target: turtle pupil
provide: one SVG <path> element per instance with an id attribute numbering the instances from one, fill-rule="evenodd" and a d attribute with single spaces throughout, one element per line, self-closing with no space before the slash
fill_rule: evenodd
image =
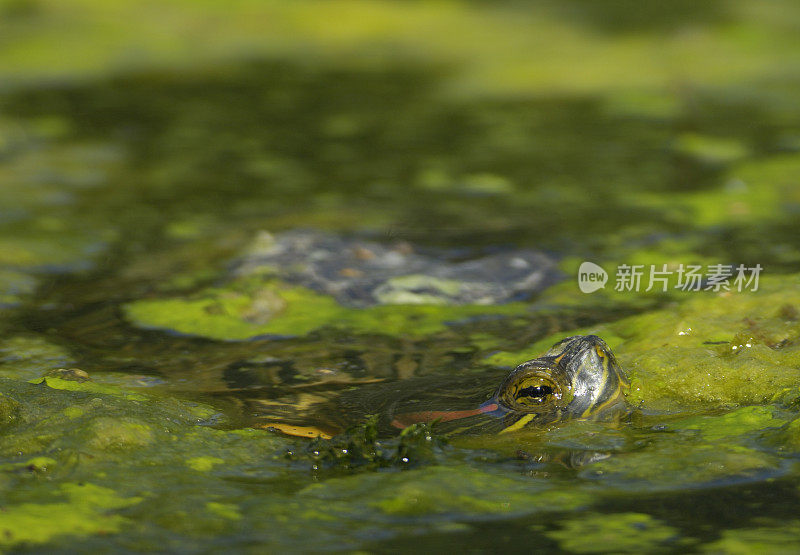
<path id="1" fill-rule="evenodd" d="M 541 385 L 537 386 L 532 386 L 521 389 L 516 397 L 532 397 L 536 398 L 543 399 L 553 393 L 553 388 L 549 386 L 545 385 Z"/>

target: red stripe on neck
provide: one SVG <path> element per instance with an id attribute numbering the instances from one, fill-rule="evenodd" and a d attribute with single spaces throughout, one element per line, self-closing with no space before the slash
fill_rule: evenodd
<path id="1" fill-rule="evenodd" d="M 448 421 L 461 419 L 493 411 L 498 409 L 496 402 L 476 409 L 457 411 L 427 411 L 411 413 L 405 413 L 397 416 L 390 424 L 394 427 L 402 429 L 414 424 L 424 422 L 431 422 L 437 420 L 444 422 Z"/>

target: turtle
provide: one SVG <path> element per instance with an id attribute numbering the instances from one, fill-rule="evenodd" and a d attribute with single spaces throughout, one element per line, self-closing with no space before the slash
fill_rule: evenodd
<path id="1" fill-rule="evenodd" d="M 597 335 L 576 335 L 559 341 L 540 357 L 522 363 L 510 372 L 496 368 L 463 375 L 430 375 L 388 383 L 370 384 L 352 388 L 326 399 L 306 394 L 287 400 L 251 400 L 248 407 L 255 420 L 254 425 L 292 436 L 330 438 L 370 415 L 377 415 L 379 433 L 387 437 L 415 424 L 435 423 L 440 434 L 503 434 L 529 427 L 539 427 L 570 419 L 611 419 L 630 411 L 625 398 L 630 386 L 629 378 L 606 343 Z"/>

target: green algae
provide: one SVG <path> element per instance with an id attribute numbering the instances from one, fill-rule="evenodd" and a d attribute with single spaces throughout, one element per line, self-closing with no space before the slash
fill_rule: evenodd
<path id="1" fill-rule="evenodd" d="M 703 414 L 692 416 L 638 416 L 637 425 L 584 421 L 567 422 L 544 429 L 527 429 L 511 434 L 482 438 L 457 438 L 451 441 L 452 446 L 463 449 L 489 449 L 547 472 L 555 472 L 556 465 L 575 469 L 581 479 L 600 485 L 603 491 L 648 492 L 673 491 L 755 482 L 785 475 L 792 470 L 784 457 L 796 451 L 796 445 L 786 438 L 794 421 L 793 414 L 773 406 L 743 407 L 716 415 Z"/>
<path id="2" fill-rule="evenodd" d="M 70 379 L 66 379 L 54 376 L 46 376 L 28 381 L 36 386 L 41 384 L 53 389 L 99 394 L 122 396 L 131 400 L 145 400 L 144 396 L 134 392 L 125 391 L 119 387 L 92 382 L 80 382 Z"/>
<path id="3" fill-rule="evenodd" d="M 386 484 L 392 497 L 373 502 L 373 506 L 386 514 L 401 516 L 417 516 L 456 512 L 463 514 L 498 514 L 518 512 L 528 504 L 530 494 L 502 492 L 504 489 L 513 490 L 514 483 L 497 483 L 496 477 L 470 476 L 469 482 L 464 482 L 463 476 L 449 470 L 442 472 L 434 472 L 432 476 L 419 477 L 414 481 L 403 480 L 404 484 Z M 501 493 L 487 493 L 490 485 Z M 429 480 L 437 480 L 435 489 Z M 556 504 L 556 499 L 550 499 L 551 503 Z"/>
<path id="4" fill-rule="evenodd" d="M 42 544 L 65 537 L 95 534 L 112 534 L 120 531 L 131 520 L 112 512 L 139 503 L 142 499 L 138 497 L 122 497 L 112 489 L 88 483 L 79 484 L 66 482 L 61 484 L 54 493 L 54 497 L 64 500 L 47 503 L 24 503 L 13 506 L 6 506 L 0 515 L 0 545 L 5 547 L 30 544 Z"/>
<path id="5" fill-rule="evenodd" d="M 524 478 L 485 472 L 466 466 L 450 466 L 446 467 L 434 467 L 391 474 L 368 474 L 356 477 L 328 479 L 325 483 L 312 485 L 299 492 L 300 499 L 313 499 L 339 504 L 345 502 L 356 507 L 361 506 L 363 510 L 376 509 L 386 515 L 423 518 L 440 516 L 452 521 L 455 517 L 526 514 L 555 510 L 571 510 L 587 504 L 591 495 L 578 491 L 570 491 Z"/>
<path id="6" fill-rule="evenodd" d="M 579 421 L 572 425 L 553 426 L 540 434 L 542 443 L 548 446 L 563 449 L 575 449 L 596 450 L 609 452 L 624 451 L 629 447 L 630 439 L 612 423 L 608 423 L 585 421 Z M 534 436 L 530 432 L 528 436 Z"/>
<path id="7" fill-rule="evenodd" d="M 561 548 L 570 552 L 583 553 L 620 553 L 663 552 L 675 550 L 679 546 L 686 546 L 687 542 L 681 538 L 679 530 L 660 521 L 647 514 L 639 513 L 612 513 L 608 514 L 588 513 L 563 522 L 560 529 L 548 532 L 547 536 L 558 541 Z"/>
<path id="8" fill-rule="evenodd" d="M 700 415 L 668 420 L 655 426 L 649 434 L 640 433 L 629 439 L 630 444 L 639 444 L 639 449 L 617 449 L 617 455 L 606 458 L 582 470 L 581 474 L 584 478 L 600 481 L 610 487 L 632 490 L 656 491 L 703 487 L 760 480 L 784 474 L 787 470 L 784 462 L 777 454 L 766 449 L 775 435 L 785 429 L 789 415 L 773 407 L 754 406 L 741 408 L 718 415 Z"/>
<path id="9" fill-rule="evenodd" d="M 199 425 L 213 409 L 174 399 L 140 395 L 108 387 L 98 390 L 91 381 L 55 380 L 79 386 L 66 388 L 43 387 L 53 378 L 48 378 L 38 385 L 3 378 L 1 387 L 19 401 L 18 416 L 8 423 L 0 442 L 0 473 L 7 487 L 9 480 L 17 483 L 16 489 L 5 488 L 0 494 L 4 510 L 0 516 L 0 528 L 4 534 L 0 545 L 13 546 L 63 541 L 62 536 L 87 537 L 99 535 L 107 537 L 121 531 L 130 523 L 134 505 L 143 504 L 156 520 L 168 516 L 152 509 L 159 504 L 168 506 L 174 517 L 177 506 L 191 506 L 191 501 L 170 493 L 185 486 L 196 492 L 205 491 L 204 484 L 212 467 L 224 465 L 227 471 L 249 475 L 270 476 L 270 460 L 279 448 L 280 440 L 267 432 L 252 430 L 225 432 Z M 235 504 L 208 501 L 209 518 L 235 519 Z M 195 515 L 182 509 L 186 517 L 176 517 L 182 526 L 198 531 L 211 524 L 202 519 L 195 525 L 189 525 Z M 58 485 L 30 482 L 30 475 L 45 474 Z M 151 476 L 142 475 L 142 468 L 151 468 Z M 126 516 L 115 513 L 124 507 Z M 163 499 L 175 498 L 167 505 Z"/>
<path id="10" fill-rule="evenodd" d="M 634 193 L 636 203 L 640 208 L 656 210 L 674 226 L 704 231 L 758 224 L 786 222 L 792 221 L 800 204 L 795 178 L 800 167 L 800 157 L 795 152 L 756 158 L 747 158 L 734 141 L 730 141 L 729 153 L 706 154 L 710 162 L 726 166 L 725 172 L 718 176 L 710 187 L 689 191 L 676 191 L 669 195 L 645 191 L 638 191 Z M 670 263 L 674 260 L 686 264 L 706 264 L 719 261 L 700 253 L 704 250 L 696 235 L 689 239 L 667 238 L 655 244 L 655 249 L 640 246 L 628 254 L 625 247 L 621 248 L 622 261 L 629 263 L 659 264 Z M 640 262 L 634 261 L 634 257 L 645 261 Z"/>
<path id="11" fill-rule="evenodd" d="M 738 141 L 726 138 L 710 137 L 692 133 L 684 133 L 677 137 L 673 147 L 677 153 L 693 158 L 704 164 L 715 165 L 726 165 L 740 160 L 748 156 L 749 150 Z"/>
<path id="12" fill-rule="evenodd" d="M 473 449 L 490 449 L 511 457 L 522 455 L 523 459 L 539 458 L 543 461 L 567 462 L 572 453 L 590 455 L 594 453 L 604 454 L 620 452 L 624 452 L 632 447 L 638 439 L 620 428 L 615 423 L 578 420 L 552 425 L 545 428 L 525 428 L 512 434 L 500 434 L 492 436 L 468 436 L 451 438 L 450 442 L 454 447 Z"/>
<path id="13" fill-rule="evenodd" d="M 800 418 L 797 418 L 787 423 L 779 430 L 770 435 L 770 443 L 775 447 L 781 451 L 787 451 L 800 452 Z"/>
<path id="14" fill-rule="evenodd" d="M 224 460 L 218 457 L 202 456 L 198 456 L 187 460 L 187 464 L 190 468 L 199 472 L 208 472 L 216 466 L 225 462 Z"/>
<path id="15" fill-rule="evenodd" d="M 480 174 L 466 175 L 459 178 L 454 178 L 440 170 L 430 169 L 422 172 L 417 178 L 417 186 L 429 190 L 469 196 L 483 196 L 506 195 L 514 192 L 515 187 L 505 176 L 493 174 Z"/>
<path id="16" fill-rule="evenodd" d="M 242 516 L 240 510 L 236 505 L 216 502 L 208 502 L 205 506 L 208 511 L 216 515 L 229 520 L 235 520 L 233 521 L 241 520 Z"/>
<path id="17" fill-rule="evenodd" d="M 110 395 L 116 395 L 123 396 L 131 400 L 145 400 L 144 396 L 137 393 L 127 392 L 115 386 L 100 384 L 92 382 L 78 382 L 73 380 L 65 379 L 53 376 L 45 376 L 28 382 L 37 385 L 42 384 L 54 389 L 72 391 Z"/>
<path id="18" fill-rule="evenodd" d="M 0 339 L 0 376 L 25 380 L 33 379 L 54 368 L 74 366 L 74 359 L 67 350 L 51 343 L 39 336 L 21 335 L 13 335 Z"/>
<path id="19" fill-rule="evenodd" d="M 90 448 L 103 451 L 136 449 L 146 447 L 154 441 L 154 434 L 149 424 L 137 419 L 126 417 L 98 417 L 93 419 L 86 431 L 91 437 L 87 440 L 87 444 Z"/>
<path id="20" fill-rule="evenodd" d="M 306 289 L 275 282 L 263 284 L 249 279 L 241 283 L 233 283 L 230 287 L 207 289 L 188 297 L 134 301 L 125 305 L 125 314 L 135 325 L 224 340 L 243 340 L 261 336 L 292 336 L 303 335 L 320 328 L 331 327 L 363 333 L 375 333 L 400 336 L 426 336 L 446 330 L 449 323 L 487 315 L 510 316 L 524 314 L 528 305 L 519 302 L 496 306 L 469 305 L 459 306 L 441 306 L 434 304 L 381 305 L 362 309 L 353 309 L 341 306 L 333 299 Z"/>
<path id="21" fill-rule="evenodd" d="M 702 551 L 709 553 L 724 553 L 732 555 L 744 555 L 752 553 L 760 553 L 772 555 L 784 554 L 797 552 L 800 547 L 800 523 L 794 519 L 774 526 L 762 526 L 758 527 L 723 530 L 720 539 L 702 546 Z"/>
<path id="22" fill-rule="evenodd" d="M 796 154 L 786 154 L 750 161 L 733 167 L 721 181 L 721 185 L 710 191 L 694 192 L 676 195 L 673 200 L 677 206 L 683 208 L 682 221 L 689 225 L 714 226 L 751 224 L 760 222 L 788 220 L 795 217 L 797 207 L 800 206 L 800 197 L 796 185 L 796 176 L 800 166 L 800 157 Z"/>
<path id="23" fill-rule="evenodd" d="M 605 100 L 604 111 L 613 114 L 621 114 L 629 116 L 657 119 L 670 119 L 681 115 L 683 107 L 676 95 L 668 91 L 646 90 L 633 90 L 619 93 Z"/>
<path id="24" fill-rule="evenodd" d="M 12 422 L 17 418 L 19 412 L 20 406 L 18 402 L 12 398 L 0 392 L 0 426 L 2 426 Z"/>
<path id="25" fill-rule="evenodd" d="M 684 430 L 696 430 L 700 432 L 704 440 L 712 442 L 724 439 L 739 438 L 749 433 L 756 432 L 762 432 L 774 427 L 784 426 L 787 422 L 782 418 L 776 418 L 774 408 L 760 406 L 742 407 L 721 416 L 713 416 L 701 415 L 670 422 L 669 429 Z"/>
<path id="26" fill-rule="evenodd" d="M 51 468 L 57 465 L 58 463 L 56 460 L 49 457 L 35 457 L 25 462 L 26 468 L 39 472 L 43 472 L 47 471 L 48 467 Z"/>
<path id="27" fill-rule="evenodd" d="M 245 288 L 219 289 L 206 290 L 193 298 L 139 301 L 126 305 L 125 309 L 127 317 L 140 325 L 226 340 L 239 340 L 267 334 L 280 335 L 302 335 L 318 327 L 327 320 L 335 320 L 342 311 L 333 299 L 301 288 L 284 286 L 272 287 L 267 286 L 262 289 Z M 269 315 L 257 300 L 264 297 L 263 290 L 269 292 L 273 307 L 267 307 Z"/>
<path id="28" fill-rule="evenodd" d="M 80 388 L 41 388 L 41 384 L 18 384 L 14 382 L 5 382 L 4 387 L 16 392 L 20 405 L 16 425 L 0 445 L 0 451 L 6 455 L 45 452 L 50 448 L 81 442 L 83 451 L 97 453 L 146 445 L 152 440 L 153 426 L 162 431 L 164 426 L 141 404 L 147 401 L 153 402 L 150 398 L 134 393 L 127 393 L 111 387 L 96 389 L 97 385 L 90 382 L 79 384 Z M 192 419 L 191 412 L 193 407 L 184 405 L 181 417 Z M 174 422 L 177 414 L 169 419 Z"/>
<path id="29" fill-rule="evenodd" d="M 362 3 L 346 0 L 331 3 L 312 1 L 255 5 L 241 0 L 222 7 L 209 3 L 171 2 L 167 22 L 162 11 L 128 0 L 109 5 L 93 1 L 19 3 L 33 7 L 9 12 L 26 14 L 8 18 L 4 25 L 17 32 L 2 57 L 3 79 L 11 85 L 30 82 L 81 79 L 149 66 L 179 70 L 200 64 L 222 63 L 238 55 L 327 60 L 334 63 L 344 58 L 361 65 L 374 65 L 376 56 L 381 60 L 417 59 L 424 62 L 460 66 L 451 85 L 459 95 L 493 93 L 506 95 L 560 91 L 577 94 L 664 90 L 678 78 L 688 88 L 716 87 L 728 83 L 767 78 L 782 68 L 775 62 L 796 52 L 792 23 L 799 17 L 792 2 L 779 2 L 757 9 L 726 1 L 719 10 L 726 17 L 697 18 L 704 8 L 685 4 L 682 17 L 665 18 L 659 14 L 641 18 L 645 25 L 664 20 L 657 32 L 601 32 L 585 28 L 588 22 L 628 18 L 628 6 L 610 7 L 610 12 L 587 17 L 584 11 L 568 7 L 559 11 L 548 3 L 531 10 L 494 9 L 482 4 L 438 3 L 409 6 L 400 2 Z M 208 37 L 200 46 L 193 39 L 199 25 Z M 696 33 L 686 34 L 685 26 L 703 22 Z M 75 54 L 66 63 L 61 55 L 64 48 Z M 569 45 L 552 52 L 545 48 L 553 44 Z M 333 29 L 327 24 L 335 17 L 341 23 Z M 252 25 L 253 21 L 265 22 L 266 28 Z M 135 46 L 137 56 L 125 55 Z M 420 37 L 420 24 L 429 31 Z M 551 53 L 531 57 L 530 52 Z M 339 128 L 350 129 L 350 124 L 339 124 Z"/>
<path id="30" fill-rule="evenodd" d="M 69 406 L 71 407 L 67 407 L 63 410 L 63 414 L 69 418 L 77 418 L 85 414 L 85 410 L 81 407 L 73 406 Z"/>
<path id="31" fill-rule="evenodd" d="M 15 471 L 24 470 L 37 473 L 47 472 L 48 468 L 52 469 L 58 465 L 58 461 L 50 457 L 42 456 L 38 456 L 22 462 L 10 463 L 0 466 L 0 470 L 7 471 Z"/>
<path id="32" fill-rule="evenodd" d="M 665 441 L 659 446 L 640 453 L 630 453 L 604 459 L 589 466 L 580 473 L 582 477 L 600 482 L 607 488 L 616 488 L 620 491 L 679 491 L 691 488 L 710 487 L 728 484 L 755 482 L 778 476 L 784 473 L 781 459 L 758 450 L 735 445 L 690 445 Z"/>

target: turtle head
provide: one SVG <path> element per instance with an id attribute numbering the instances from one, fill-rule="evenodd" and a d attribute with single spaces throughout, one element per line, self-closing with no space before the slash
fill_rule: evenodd
<path id="1" fill-rule="evenodd" d="M 598 418 L 626 405 L 624 393 L 629 389 L 629 380 L 617 363 L 613 353 L 602 339 L 593 335 L 569 337 L 556 344 L 541 357 L 522 363 L 507 376 L 498 390 L 495 398 L 506 410 L 521 415 L 512 428 L 517 429 L 532 421 L 540 424 L 568 418 Z"/>

